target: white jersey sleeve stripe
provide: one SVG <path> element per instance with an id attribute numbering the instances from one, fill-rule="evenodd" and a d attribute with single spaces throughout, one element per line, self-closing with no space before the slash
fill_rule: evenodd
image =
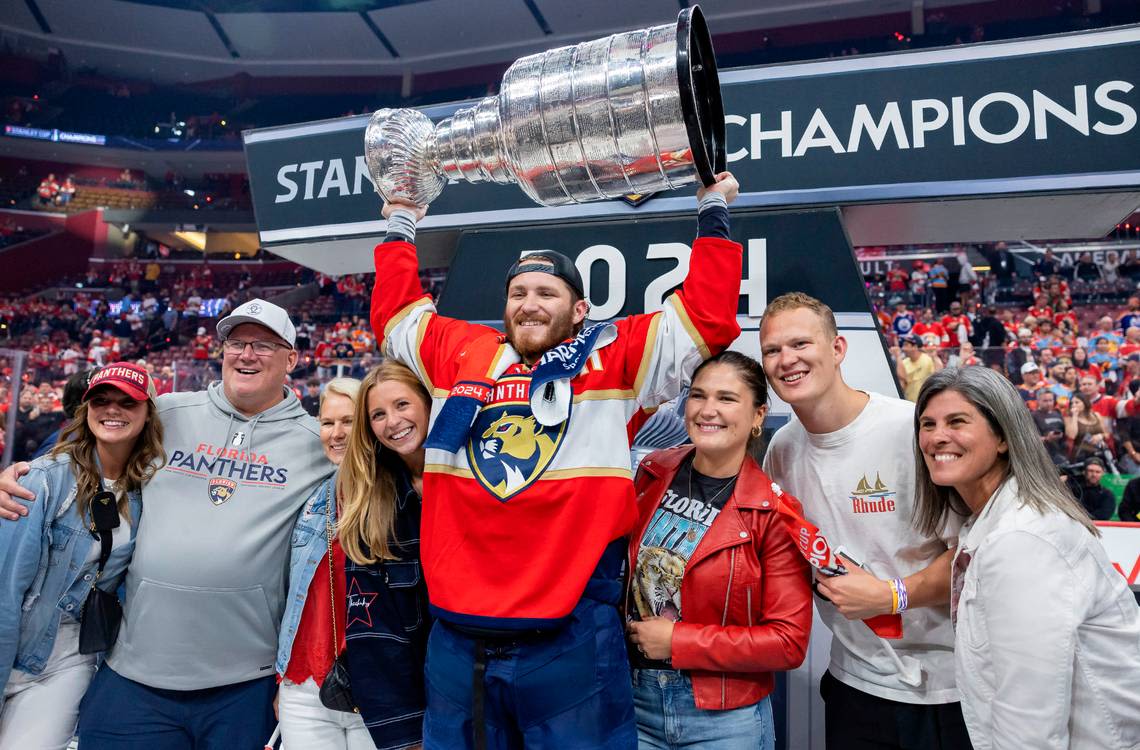
<path id="1" fill-rule="evenodd" d="M 411 368 L 430 393 L 436 392 L 429 373 L 420 356 L 421 345 L 425 337 L 428 325 L 435 312 L 434 306 L 428 299 L 418 299 L 399 312 L 385 325 L 384 354 Z"/>
<path id="2" fill-rule="evenodd" d="M 676 397 L 699 363 L 710 356 L 708 347 L 691 321 L 678 296 L 673 294 L 666 300 L 663 310 L 658 314 L 650 329 L 645 351 L 635 383 L 637 403 L 643 408 L 650 408 Z"/>

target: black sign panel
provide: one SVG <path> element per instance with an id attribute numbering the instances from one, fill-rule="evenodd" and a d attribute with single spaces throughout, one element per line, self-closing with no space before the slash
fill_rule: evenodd
<path id="1" fill-rule="evenodd" d="M 369 116 L 357 116 L 325 124 L 333 129 L 323 129 L 319 123 L 296 137 L 247 143 L 246 150 L 254 205 L 260 231 L 379 221 L 381 201 L 371 182 L 363 154 L 363 135 Z M 534 204 L 514 185 L 474 184 L 463 182 L 448 185 L 430 207 L 432 215 L 509 210 L 513 208 L 535 208 Z M 436 122 L 452 113 L 460 105 L 426 108 L 424 112 Z M 340 236 L 364 233 L 345 226 L 334 230 L 307 235 L 311 237 Z"/>
<path id="2" fill-rule="evenodd" d="M 947 64 L 865 70 L 808 77 L 758 81 L 724 86 L 726 111 L 747 117 L 734 119 L 728 138 L 740 160 L 733 167 L 749 190 L 778 191 L 813 189 L 859 184 L 992 180 L 1036 176 L 1140 170 L 1140 87 L 1140 44 L 1027 55 L 1007 59 L 964 61 Z"/>
<path id="3" fill-rule="evenodd" d="M 557 250 L 574 259 L 585 281 L 594 319 L 606 319 L 659 309 L 661 300 L 683 280 L 695 231 L 694 217 L 675 217 L 546 227 L 472 230 L 463 233 L 438 305 L 441 314 L 468 320 L 499 321 L 505 304 L 505 272 L 522 253 L 543 249 Z M 836 209 L 810 211 L 733 213 L 732 236 L 746 248 L 739 314 L 758 318 L 769 299 L 794 289 L 821 298 L 837 312 L 871 313 L 864 284 Z"/>
<path id="4" fill-rule="evenodd" d="M 1140 28 L 1129 28 L 964 47 L 722 72 L 722 88 L 727 117 L 729 166 L 742 184 L 741 205 L 830 205 L 868 200 L 1064 190 L 1140 185 Z M 372 190 L 363 158 L 363 133 L 368 117 L 246 133 L 246 150 L 258 223 L 265 243 L 380 233 L 379 198 Z M 557 208 L 538 208 L 515 185 L 449 184 L 431 207 L 423 228 L 556 221 L 566 219 L 689 211 L 693 193 L 679 191 L 655 197 L 636 209 L 616 201 Z M 436 122 L 461 105 L 425 109 Z"/>

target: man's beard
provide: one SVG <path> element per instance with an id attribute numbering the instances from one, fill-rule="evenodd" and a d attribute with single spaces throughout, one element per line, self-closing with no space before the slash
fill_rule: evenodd
<path id="1" fill-rule="evenodd" d="M 546 326 L 546 335 L 538 341 L 530 340 L 523 342 L 518 334 L 521 327 L 513 321 L 504 318 L 504 327 L 508 340 L 527 364 L 534 364 L 545 352 L 574 335 L 573 310 L 568 310 L 553 317 Z"/>

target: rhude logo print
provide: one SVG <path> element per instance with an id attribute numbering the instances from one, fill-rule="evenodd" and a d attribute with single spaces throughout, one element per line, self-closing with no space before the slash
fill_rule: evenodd
<path id="1" fill-rule="evenodd" d="M 853 512 L 858 514 L 895 512 L 896 506 L 895 499 L 897 492 L 888 488 L 882 481 L 877 471 L 874 484 L 868 483 L 866 473 L 862 476 L 850 496 Z"/>

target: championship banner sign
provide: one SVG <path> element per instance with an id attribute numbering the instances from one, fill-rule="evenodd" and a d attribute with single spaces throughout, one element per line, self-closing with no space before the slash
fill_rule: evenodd
<path id="1" fill-rule="evenodd" d="M 743 191 L 736 207 L 828 205 L 929 197 L 986 196 L 1140 186 L 1140 26 L 1108 30 L 932 50 L 725 71 L 720 75 L 726 115 L 729 168 L 737 175 Z M 382 234 L 385 225 L 364 159 L 364 132 L 368 115 L 323 122 L 249 131 L 244 135 L 254 206 L 263 244 L 274 244 Z M 660 194 L 635 207 L 618 201 L 547 208 L 534 205 L 513 185 L 453 183 L 433 203 L 423 229 L 671 213 L 692 210 L 694 197 L 681 191 Z M 434 122 L 453 113 L 461 104 L 424 108 Z"/>

